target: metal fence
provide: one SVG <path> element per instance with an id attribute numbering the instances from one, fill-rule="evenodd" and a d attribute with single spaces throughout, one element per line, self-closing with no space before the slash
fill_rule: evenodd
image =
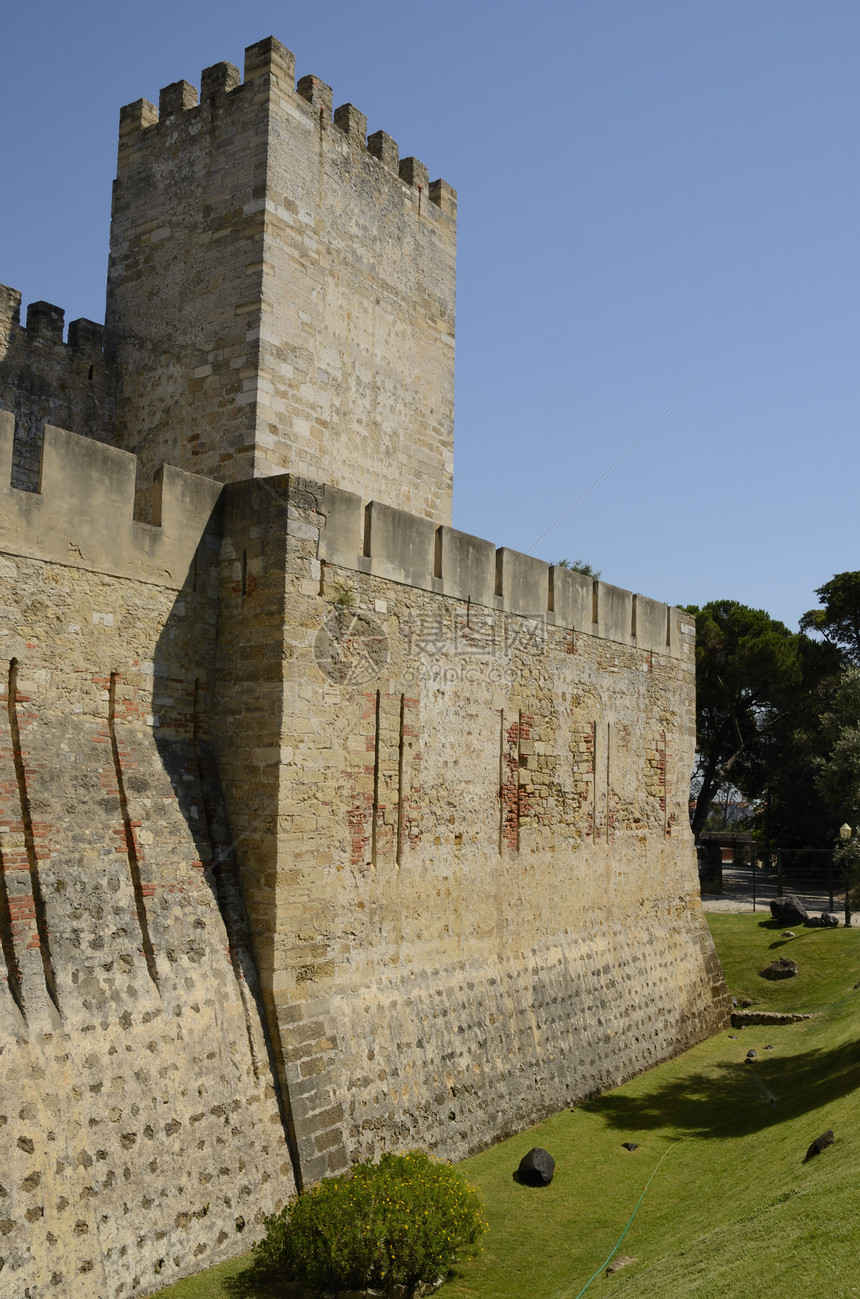
<path id="1" fill-rule="evenodd" d="M 844 877 L 841 869 L 835 862 L 832 850 L 815 848 L 777 849 L 757 857 L 755 852 L 750 853 L 748 841 L 738 844 L 731 863 L 727 862 L 717 868 L 714 859 L 715 844 L 699 845 L 700 875 L 703 895 L 743 896 L 744 900 L 752 903 L 752 909 L 767 908 L 770 900 L 788 893 L 796 894 L 809 911 L 845 911 L 846 920 L 849 916 Z M 705 847 L 710 861 L 705 862 Z"/>

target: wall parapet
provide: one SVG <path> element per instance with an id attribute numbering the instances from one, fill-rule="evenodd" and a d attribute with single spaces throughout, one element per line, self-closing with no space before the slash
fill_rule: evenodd
<path id="1" fill-rule="evenodd" d="M 92 432 L 108 441 L 113 429 L 114 401 L 114 373 L 104 357 L 105 326 L 82 317 L 70 322 L 64 342 L 64 309 L 42 300 L 28 304 L 25 326 L 21 324 L 21 292 L 0 284 L 0 408 L 15 415 L 14 486 L 33 492 L 37 489 L 43 427 L 48 423 L 80 432 Z"/>
<path id="2" fill-rule="evenodd" d="M 202 70 L 200 81 L 201 93 L 188 81 L 180 80 L 160 89 L 158 107 L 142 98 L 120 109 L 119 156 L 120 166 L 139 135 L 168 125 L 181 115 L 206 113 L 215 100 L 258 93 L 263 79 L 288 96 L 296 108 L 310 108 L 322 127 L 337 129 L 357 148 L 419 194 L 424 193 L 429 201 L 446 216 L 456 219 L 457 192 L 441 178 L 430 182 L 427 166 L 414 157 L 400 158 L 397 142 L 383 130 L 367 136 L 367 116 L 349 102 L 334 108 L 332 88 L 311 73 L 295 80 L 295 55 L 272 36 L 245 48 L 244 81 L 237 68 L 229 62 L 221 62 Z"/>
<path id="3" fill-rule="evenodd" d="M 76 352 L 84 352 L 95 357 L 101 357 L 104 344 L 104 326 L 85 317 L 69 322 L 67 343 L 63 339 L 65 315 L 63 308 L 44 301 L 31 302 L 27 307 L 26 324 L 22 327 L 20 318 L 22 296 L 21 292 L 9 286 L 0 284 L 0 341 L 5 339 L 8 345 L 19 331 L 28 337 L 21 342 L 33 342 L 37 340 L 63 345 Z"/>
<path id="4" fill-rule="evenodd" d="M 321 519 L 317 557 L 324 562 L 469 603 L 543 621 L 583 634 L 672 657 L 681 657 L 683 611 L 577 572 L 375 501 L 364 503 L 359 495 L 285 474 L 292 484 L 315 497 Z M 0 411 L 0 550 L 181 589 L 194 584 L 197 552 L 204 535 L 220 529 L 215 513 L 222 484 L 165 464 L 154 475 L 152 524 L 133 518 L 138 458 L 129 452 L 50 425 L 45 428 L 37 492 L 18 490 L 12 483 L 14 416 Z"/>
<path id="5" fill-rule="evenodd" d="M 471 535 L 375 501 L 365 504 L 358 495 L 328 486 L 301 483 L 317 495 L 323 520 L 317 556 L 323 561 L 482 606 L 537 619 L 581 633 L 672 657 L 682 657 L 682 627 L 688 620 L 681 610 L 591 577 Z"/>
<path id="6" fill-rule="evenodd" d="M 0 551 L 138 580 L 178 590 L 194 585 L 196 556 L 203 537 L 211 528 L 222 484 L 164 464 L 155 476 L 153 524 L 134 519 L 137 456 L 49 424 L 44 431 L 38 493 L 12 487 L 14 416 L 0 411 Z"/>

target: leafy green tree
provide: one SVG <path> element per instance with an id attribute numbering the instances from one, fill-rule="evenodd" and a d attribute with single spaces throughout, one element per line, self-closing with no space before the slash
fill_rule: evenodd
<path id="1" fill-rule="evenodd" d="M 818 767 L 823 750 L 820 718 L 814 712 L 826 695 L 824 686 L 812 694 L 812 701 L 797 724 L 777 727 L 765 740 L 762 755 L 763 782 L 755 820 L 756 837 L 769 845 L 787 848 L 832 848 L 835 831 L 832 813 L 820 790 L 817 779 Z"/>
<path id="2" fill-rule="evenodd" d="M 578 572 L 596 579 L 600 577 L 601 571 L 593 568 L 591 564 L 585 561 L 578 559 L 572 561 L 566 558 L 557 561 L 557 567 Z"/>
<path id="3" fill-rule="evenodd" d="M 703 828 L 707 831 L 723 834 L 736 830 L 747 829 L 752 815 L 752 811 L 742 792 L 730 783 L 726 783 L 717 790 L 712 800 L 707 820 Z"/>
<path id="4" fill-rule="evenodd" d="M 822 735 L 826 755 L 818 763 L 818 787 L 837 817 L 856 828 L 860 820 L 860 668 L 852 666 L 843 671 L 829 708 L 822 718 Z"/>
<path id="5" fill-rule="evenodd" d="M 860 571 L 850 571 L 835 575 L 831 580 L 816 590 L 821 608 L 811 610 L 804 614 L 800 621 L 801 630 L 817 632 L 829 643 L 837 648 L 849 662 L 860 665 Z"/>
<path id="6" fill-rule="evenodd" d="M 818 788 L 831 809 L 833 826 L 848 823 L 855 832 L 849 841 L 838 845 L 834 856 L 842 869 L 854 894 L 854 907 L 858 906 L 860 887 L 860 667 L 852 665 L 844 670 L 833 696 L 830 709 L 821 718 L 824 755 L 818 761 Z"/>
<path id="7" fill-rule="evenodd" d="M 792 631 L 766 613 L 728 599 L 688 608 L 696 621 L 698 791 L 692 829 L 697 837 L 704 825 L 719 789 L 731 782 L 750 799 L 761 798 L 781 751 L 804 724 L 814 725 L 821 708 L 821 688 L 836 663 L 831 648 Z M 810 774 L 806 783 L 814 789 L 814 777 Z"/>

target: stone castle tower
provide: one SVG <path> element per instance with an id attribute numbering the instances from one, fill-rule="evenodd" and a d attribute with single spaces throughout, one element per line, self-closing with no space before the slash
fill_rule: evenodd
<path id="1" fill-rule="evenodd" d="M 444 181 L 429 182 L 426 168 L 415 158 L 398 159 L 397 143 L 381 130 L 368 139 L 366 117 L 350 103 L 332 112 L 332 89 L 311 75 L 295 83 L 295 57 L 271 39 L 247 50 L 243 83 L 237 68 L 225 62 L 202 72 L 200 95 L 184 80 L 162 90 L 158 110 L 143 99 L 123 110 L 113 208 L 107 303 L 107 346 L 118 367 L 117 441 L 154 469 L 165 457 L 180 467 L 225 481 L 288 471 L 366 494 L 440 523 L 450 523 L 452 492 L 456 195 Z"/>
<path id="2" fill-rule="evenodd" d="M 385 1149 L 421 1144 L 455 1159 L 667 1057 L 726 1022 L 727 994 L 701 912 L 686 806 L 695 717 L 692 627 L 680 611 L 451 528 L 456 195 L 348 104 L 332 111 L 332 90 L 314 76 L 295 81 L 293 55 L 271 38 L 247 49 L 243 76 L 228 62 L 203 70 L 199 93 L 184 80 L 122 110 L 105 325 L 74 321 L 64 342 L 61 310 L 32 303 L 21 326 L 19 292 L 0 287 L 0 1140 L 0 1294 L 142 1295 L 243 1248 L 293 1189 Z"/>

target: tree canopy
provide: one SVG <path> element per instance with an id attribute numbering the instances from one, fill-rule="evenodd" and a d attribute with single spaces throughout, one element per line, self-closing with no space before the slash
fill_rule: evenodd
<path id="1" fill-rule="evenodd" d="M 828 642 L 838 648 L 848 662 L 860 665 L 860 571 L 848 571 L 836 575 L 816 590 L 821 608 L 810 610 L 801 617 L 800 626 L 803 631 L 813 631 L 818 633 Z"/>
<path id="2" fill-rule="evenodd" d="M 601 571 L 594 568 L 589 562 L 579 559 L 571 561 L 569 558 L 563 558 L 558 561 L 556 566 L 560 568 L 575 571 L 598 580 L 601 575 Z"/>
<path id="3" fill-rule="evenodd" d="M 781 756 L 793 750 L 792 737 L 802 735 L 804 725 L 815 727 L 822 707 L 822 686 L 839 661 L 831 646 L 792 631 L 766 613 L 731 600 L 722 600 L 687 609 L 696 619 L 697 645 L 697 748 L 699 753 L 697 804 L 692 823 L 694 834 L 700 834 L 717 791 L 729 781 L 750 798 L 760 798 Z M 805 783 L 815 793 L 812 776 Z"/>
<path id="4" fill-rule="evenodd" d="M 851 666 L 843 672 L 827 712 L 822 717 L 823 752 L 818 762 L 817 784 L 821 792 L 831 806 L 840 811 L 841 819 L 856 827 L 860 821 L 860 668 Z"/>
<path id="5" fill-rule="evenodd" d="M 858 907 L 860 882 L 860 668 L 852 665 L 843 671 L 828 710 L 822 717 L 823 752 L 818 758 L 817 782 L 819 790 L 832 811 L 834 824 L 848 823 L 855 833 L 849 840 L 838 845 L 835 859 L 844 872 L 853 894 L 853 907 Z"/>

